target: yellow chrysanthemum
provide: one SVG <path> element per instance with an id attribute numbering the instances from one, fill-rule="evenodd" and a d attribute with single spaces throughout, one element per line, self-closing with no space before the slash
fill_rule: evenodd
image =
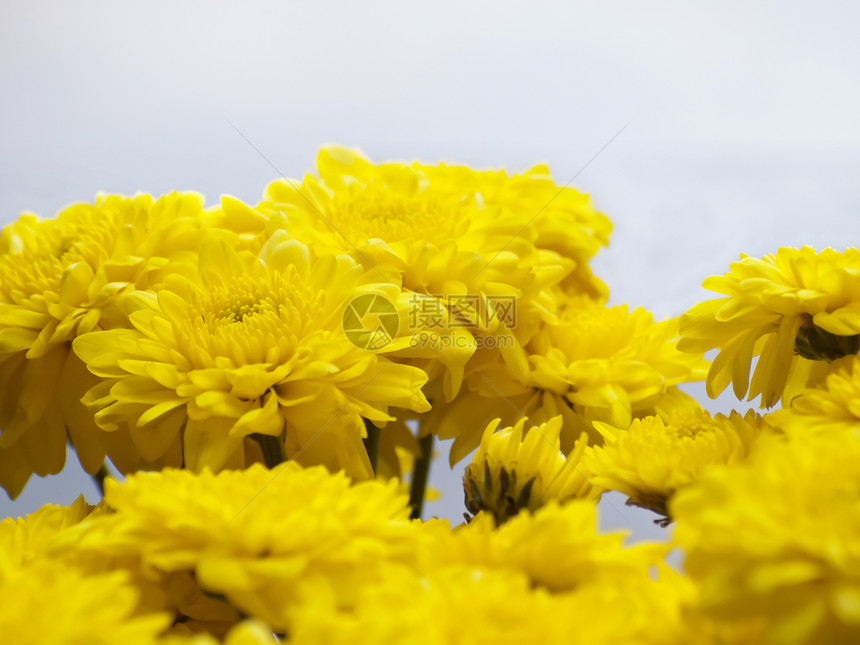
<path id="1" fill-rule="evenodd" d="M 497 346 L 522 381 L 527 377 L 522 347 L 541 321 L 554 320 L 555 302 L 550 289 L 576 270 L 584 289 L 601 292 L 600 282 L 592 279 L 586 262 L 608 238 L 610 223 L 588 205 L 588 199 L 572 189 L 556 187 L 544 166 L 511 178 L 502 172 L 479 173 L 460 167 L 410 165 L 399 163 L 373 164 L 354 151 L 336 147 L 321 150 L 317 160 L 319 178 L 307 176 L 300 185 L 288 179 L 271 183 L 258 210 L 272 218 L 269 226 L 282 226 L 314 248 L 349 254 L 369 269 L 399 275 L 405 290 L 437 297 L 438 316 L 419 315 L 412 331 L 434 330 L 435 325 L 458 328 L 462 337 L 443 362 L 455 374 L 445 380 L 445 396 L 450 399 L 459 389 L 462 366 L 482 340 L 470 339 L 501 336 L 512 339 Z M 517 317 L 509 315 L 514 299 Z"/>
<path id="2" fill-rule="evenodd" d="M 580 465 L 594 485 L 606 490 L 617 490 L 629 496 L 629 503 L 650 509 L 664 516 L 668 515 L 667 502 L 679 490 L 698 480 L 707 469 L 715 465 L 736 463 L 746 458 L 757 438 L 766 426 L 762 417 L 749 410 L 743 417 L 734 411 L 727 417 L 719 413 L 713 417 L 703 409 L 694 412 L 683 410 L 670 413 L 664 416 L 653 416 L 634 420 L 627 430 L 619 429 L 597 422 L 596 426 L 604 436 L 604 446 L 588 447 Z"/>
<path id="3" fill-rule="evenodd" d="M 626 534 L 622 532 L 599 534 L 596 529 L 596 510 L 593 502 L 576 498 L 563 505 L 551 501 L 533 513 L 522 512 L 498 527 L 490 514 L 478 514 L 470 523 L 447 535 L 440 536 L 431 544 L 428 568 L 461 564 L 514 571 L 525 574 L 534 585 L 556 592 L 570 591 L 584 585 L 614 584 L 623 579 L 648 575 L 649 567 L 660 562 L 669 547 L 664 544 L 639 544 L 632 547 L 621 547 Z"/>
<path id="4" fill-rule="evenodd" d="M 528 347 L 533 368 L 529 385 L 554 393 L 568 402 L 588 420 L 601 420 L 620 427 L 627 427 L 635 415 L 653 407 L 670 386 L 702 378 L 706 364 L 700 357 L 681 353 L 676 347 L 678 323 L 676 319 L 655 323 L 652 315 L 641 308 L 629 311 L 627 306 L 605 307 L 597 302 L 582 299 L 572 301 L 565 310 L 558 325 L 545 327 Z"/>
<path id="5" fill-rule="evenodd" d="M 132 198 L 100 194 L 93 205 L 81 204 L 64 209 L 55 219 L 41 220 L 32 215 L 24 215 L 0 233 L 0 391 L 0 484 L 15 498 L 33 472 L 43 476 L 61 471 L 65 461 L 67 430 L 84 468 L 94 474 L 103 461 L 106 453 L 121 453 L 127 446 L 116 437 L 104 441 L 89 412 L 80 403 L 80 398 L 95 381 L 69 349 L 72 339 L 94 330 L 125 325 L 125 314 L 119 303 L 120 297 L 133 290 L 150 288 L 165 280 L 171 264 L 193 260 L 201 233 L 202 198 L 197 194 L 170 194 L 155 201 L 145 194 Z"/>
<path id="6" fill-rule="evenodd" d="M 239 619 L 237 611 L 220 599 L 205 595 L 189 572 L 183 572 L 154 575 L 152 570 L 143 567 L 138 554 L 119 549 L 109 554 L 107 544 L 114 544 L 113 538 L 108 538 L 116 521 L 115 515 L 103 504 L 92 508 L 81 496 L 71 506 L 63 507 L 48 504 L 23 518 L 8 518 L 0 522 L 0 583 L 8 576 L 15 576 L 33 566 L 38 575 L 39 567 L 73 568 L 83 576 L 100 578 L 106 574 L 121 572 L 125 575 L 125 584 L 137 598 L 136 605 L 139 613 L 155 613 L 172 614 L 177 624 L 223 636 Z"/>
<path id="7" fill-rule="evenodd" d="M 410 522 L 406 496 L 400 492 L 397 482 L 366 481 L 353 485 L 343 473 L 331 474 L 322 467 L 303 469 L 292 461 L 271 471 L 257 464 L 244 471 L 200 472 L 167 469 L 158 473 L 137 473 L 122 484 L 108 480 L 105 500 L 117 513 L 89 527 L 89 535 L 78 542 L 96 546 L 105 557 L 139 557 L 143 569 L 167 573 L 191 572 L 206 593 L 223 595 L 245 614 L 263 620 L 281 632 L 287 628 L 290 610 L 306 585 L 323 584 L 346 603 L 385 560 L 408 562 L 416 559 L 419 525 Z"/>
<path id="8" fill-rule="evenodd" d="M 626 428 L 634 418 L 654 413 L 656 405 L 667 395 L 673 395 L 676 384 L 703 379 L 708 364 L 700 357 L 677 351 L 677 319 L 654 323 L 651 314 L 640 308 L 631 311 L 625 306 L 608 307 L 596 301 L 577 297 L 571 300 L 560 316 L 558 325 L 544 325 L 526 347 L 530 369 L 527 388 L 518 382 L 506 365 L 495 356 L 487 354 L 484 362 L 472 360 L 466 377 L 467 389 L 449 406 L 430 412 L 434 429 L 442 439 L 456 438 L 450 454 L 454 464 L 477 446 L 484 428 L 491 419 L 502 416 L 503 423 L 512 424 L 525 415 L 535 422 L 542 422 L 560 414 L 564 419 L 561 435 L 561 449 L 567 455 L 583 432 L 587 432 L 590 443 L 602 444 L 602 437 L 592 425 L 595 420 Z"/>
<path id="9" fill-rule="evenodd" d="M 800 249 L 782 248 L 760 259 L 742 255 L 741 260 L 732 264 L 728 273 L 706 279 L 702 286 L 726 296 L 695 305 L 681 318 L 682 349 L 699 353 L 717 347 L 720 351 L 709 371 L 707 385 L 709 395 L 715 397 L 731 383 L 738 399 L 748 394 L 748 401 L 761 394 L 761 407 L 772 407 L 787 390 L 790 398 L 809 382 L 817 382 L 827 370 L 827 362 L 856 353 L 860 347 L 860 251 L 851 248 L 842 253 L 829 248 L 818 252 L 808 246 Z M 751 360 L 759 356 L 751 381 L 749 375 Z"/>
<path id="10" fill-rule="evenodd" d="M 708 643 L 687 621 L 684 611 L 693 593 L 688 581 L 661 567 L 657 576 L 650 576 L 655 552 L 643 558 L 643 548 L 620 549 L 620 540 L 600 540 L 594 533 L 594 505 L 578 501 L 561 509 L 556 506 L 543 508 L 534 518 L 525 512 L 500 529 L 501 537 L 492 528 L 492 519 L 482 515 L 473 524 L 440 541 L 436 547 L 447 557 L 426 563 L 426 568 L 383 566 L 377 578 L 364 585 L 347 611 L 322 587 L 307 595 L 295 609 L 290 635 L 293 643 L 472 643 L 521 643 L 525 642 L 601 644 Z M 554 565 L 561 568 L 561 575 L 552 572 Z"/>
<path id="11" fill-rule="evenodd" d="M 541 589 L 532 590 L 524 576 L 504 571 L 490 571 L 472 567 L 448 567 L 418 576 L 413 570 L 388 568 L 383 570 L 381 580 L 364 588 L 354 611 L 341 611 L 335 602 L 319 593 L 297 608 L 289 642 L 297 645 L 413 643 L 421 645 L 476 644 L 510 645 L 529 642 L 569 644 L 576 641 L 576 625 L 570 614 L 571 605 Z"/>
<path id="12" fill-rule="evenodd" d="M 131 328 L 96 332 L 76 339 L 74 351 L 103 382 L 90 391 L 84 400 L 96 413 L 96 422 L 107 431 L 127 424 L 141 456 L 149 461 L 166 456 L 190 469 L 240 467 L 260 454 L 245 438 L 253 435 L 274 454 L 263 454 L 270 463 L 293 457 L 306 464 L 324 464 L 333 470 L 344 468 L 356 479 L 373 475 L 362 440 L 365 433 L 363 417 L 381 425 L 390 420 L 389 405 L 424 411 L 430 407 L 420 390 L 427 377 L 417 368 L 396 364 L 369 349 L 374 334 L 388 334 L 382 326 L 347 337 L 345 308 L 360 297 L 389 304 L 393 311 L 400 294 L 396 285 L 369 283 L 372 278 L 346 256 L 312 258 L 307 247 L 282 233 L 270 239 L 259 256 L 236 253 L 217 237 L 206 240 L 200 252 L 199 270 L 187 280 L 176 280 L 157 293 L 140 294 L 128 303 L 138 309 L 130 313 Z M 409 339 L 386 337 L 385 352 L 403 345 Z"/>
<path id="13" fill-rule="evenodd" d="M 498 524 L 502 524 L 522 510 L 534 511 L 552 500 L 562 502 L 576 498 L 596 499 L 597 495 L 591 484 L 578 468 L 588 438 L 583 434 L 573 451 L 566 457 L 560 452 L 559 437 L 562 425 L 562 417 L 558 416 L 545 423 L 531 427 L 525 432 L 527 419 L 523 418 L 514 426 L 497 430 L 501 420 L 497 419 L 486 428 L 481 444 L 471 463 L 465 470 L 464 485 L 467 510 L 475 515 L 481 511 L 492 514 Z"/>
<path id="14" fill-rule="evenodd" d="M 159 633 L 170 624 L 166 613 L 139 613 L 139 594 L 124 572 L 86 575 L 74 568 L 52 561 L 39 561 L 30 566 L 12 573 L 0 581 L 0 633 L 4 643 L 19 645 L 44 645 L 48 643 L 60 645 L 77 645 L 83 643 L 95 645 L 155 645 Z"/>
<path id="15" fill-rule="evenodd" d="M 701 589 L 702 611 L 726 622 L 760 619 L 767 624 L 767 634 L 759 642 L 783 645 L 857 642 L 860 637 L 860 551 L 857 540 L 860 522 L 860 440 L 851 433 L 834 432 L 798 435 L 789 439 L 764 439 L 749 460 L 734 466 L 711 469 L 698 484 L 681 491 L 670 501 L 670 512 L 677 522 L 675 540 L 686 552 L 685 569 Z"/>
<path id="16" fill-rule="evenodd" d="M 773 424 L 790 433 L 843 430 L 860 432 L 860 358 L 851 358 L 828 375 L 823 383 L 817 387 L 805 389 L 797 396 L 792 399 L 789 407 L 778 411 L 769 416 Z"/>
<path id="17" fill-rule="evenodd" d="M 356 259 L 400 268 L 407 288 L 422 293 L 463 293 L 455 284 L 466 285 L 468 293 L 510 293 L 510 286 L 527 287 L 530 282 L 541 281 L 540 271 L 566 269 L 558 280 L 573 268 L 573 261 L 560 258 L 582 259 L 583 270 L 587 270 L 587 260 L 607 241 L 612 224 L 588 204 L 588 198 L 573 189 L 556 186 L 544 165 L 510 178 L 505 172 L 478 172 L 462 167 L 393 163 L 374 165 L 355 151 L 339 147 L 321 149 L 317 159 L 318 178 L 306 177 L 300 187 L 289 180 L 278 180 L 269 186 L 260 209 L 285 213 L 289 222 L 297 227 L 296 236 L 307 235 L 342 252 L 356 253 Z M 535 262 L 535 269 L 522 260 Z"/>
<path id="18" fill-rule="evenodd" d="M 574 641 L 585 645 L 596 643 L 638 645 L 756 645 L 756 640 L 738 640 L 738 630 L 732 630 L 732 640 L 720 640 L 711 624 L 702 621 L 691 611 L 695 600 L 695 587 L 684 577 L 665 565 L 656 565 L 652 576 L 638 576 L 618 584 L 604 584 L 591 586 L 570 595 L 570 611 L 575 615 L 581 628 Z"/>
<path id="19" fill-rule="evenodd" d="M 0 578 L 4 571 L 24 566 L 46 552 L 55 536 L 65 529 L 78 523 L 90 514 L 93 508 L 80 496 L 71 506 L 46 505 L 24 518 L 6 518 L 0 521 Z"/>
<path id="20" fill-rule="evenodd" d="M 607 245 L 612 228 L 610 220 L 594 208 L 587 195 L 567 186 L 558 187 L 546 165 L 537 165 L 520 174 L 509 175 L 504 171 L 478 171 L 462 166 L 418 166 L 426 175 L 431 183 L 443 182 L 456 187 L 461 194 L 479 194 L 486 208 L 500 208 L 503 213 L 520 214 L 533 218 L 528 225 L 534 232 L 534 243 L 537 248 L 550 250 L 575 263 L 575 268 L 565 279 L 563 284 L 572 294 L 583 294 L 599 299 L 605 298 L 608 292 L 606 286 L 591 273 L 588 262 L 602 247 Z"/>

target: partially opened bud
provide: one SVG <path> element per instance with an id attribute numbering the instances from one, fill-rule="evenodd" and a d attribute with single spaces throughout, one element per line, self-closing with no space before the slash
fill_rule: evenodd
<path id="1" fill-rule="evenodd" d="M 499 525 L 523 510 L 535 511 L 550 501 L 562 502 L 576 498 L 596 499 L 597 493 L 577 467 L 587 442 L 584 432 L 576 443 L 570 455 L 566 457 L 560 450 L 559 434 L 562 426 L 562 416 L 556 416 L 548 422 L 525 430 L 526 418 L 522 418 L 515 426 L 496 431 L 501 420 L 496 419 L 485 430 L 480 447 L 464 474 L 465 504 L 472 514 L 484 511 L 493 515 Z"/>

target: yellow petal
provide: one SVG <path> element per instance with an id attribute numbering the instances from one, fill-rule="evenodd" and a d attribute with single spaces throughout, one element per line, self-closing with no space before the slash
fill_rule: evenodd
<path id="1" fill-rule="evenodd" d="M 84 262 L 79 262 L 69 265 L 64 271 L 61 280 L 59 294 L 61 302 L 70 306 L 79 306 L 88 300 L 88 289 L 94 277 L 94 272 L 88 263 Z"/>
<path id="2" fill-rule="evenodd" d="M 263 406 L 246 413 L 241 417 L 232 428 L 230 432 L 235 435 L 247 435 L 256 433 L 273 436 L 279 436 L 284 428 L 284 422 L 276 396 L 270 395 Z"/>

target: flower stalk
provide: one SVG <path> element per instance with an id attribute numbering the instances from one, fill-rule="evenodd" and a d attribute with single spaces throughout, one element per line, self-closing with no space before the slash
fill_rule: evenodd
<path id="1" fill-rule="evenodd" d="M 423 505 L 425 497 L 429 472 L 433 449 L 433 434 L 429 434 L 419 439 L 420 454 L 416 457 L 414 465 L 410 491 L 409 505 L 412 507 L 411 519 L 421 519 L 423 510 Z"/>
<path id="2" fill-rule="evenodd" d="M 287 460 L 284 448 L 284 444 L 281 437 L 258 433 L 254 433 L 250 437 L 255 440 L 261 449 L 265 465 L 269 468 L 273 468 Z"/>
<path id="3" fill-rule="evenodd" d="M 104 482 L 109 475 L 109 472 L 107 468 L 105 463 L 102 463 L 97 472 L 92 475 L 93 480 L 101 495 L 104 496 L 105 486 Z"/>
<path id="4" fill-rule="evenodd" d="M 377 473 L 377 467 L 381 430 L 368 419 L 364 419 L 366 431 L 366 436 L 363 440 L 374 475 Z"/>

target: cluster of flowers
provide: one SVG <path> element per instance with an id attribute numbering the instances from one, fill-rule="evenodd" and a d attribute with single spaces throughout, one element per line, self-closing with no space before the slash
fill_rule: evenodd
<path id="1" fill-rule="evenodd" d="M 60 472 L 70 442 L 82 466 L 105 485 L 102 503 L 44 507 L 23 519 L 0 521 L 0 632 L 16 643 L 323 643 L 788 643 L 855 642 L 860 636 L 860 303 L 860 252 L 785 248 L 761 260 L 746 257 L 704 285 L 725 297 L 698 304 L 679 318 L 657 323 L 646 310 L 607 305 L 608 289 L 589 269 L 588 260 L 607 243 L 612 224 L 575 189 L 557 186 L 543 165 L 517 175 L 445 165 L 373 164 L 354 151 L 332 147 L 319 152 L 316 176 L 273 182 L 255 207 L 228 196 L 209 209 L 197 194 L 99 196 L 92 205 L 74 205 L 48 221 L 26 214 L 0 233 L 0 485 L 14 498 L 33 476 Z M 451 465 L 474 453 L 464 475 L 467 523 L 420 519 L 433 438 L 452 439 Z M 624 546 L 624 534 L 597 533 L 594 503 L 613 489 L 676 527 L 667 542 Z M 775 413 L 710 415 L 677 386 L 705 378 L 712 397 L 729 386 Z M 669 550 L 684 551 L 683 576 L 664 563 Z M 126 479 L 104 479 L 106 458 Z M 720 350 L 710 365 L 702 353 Z"/>

